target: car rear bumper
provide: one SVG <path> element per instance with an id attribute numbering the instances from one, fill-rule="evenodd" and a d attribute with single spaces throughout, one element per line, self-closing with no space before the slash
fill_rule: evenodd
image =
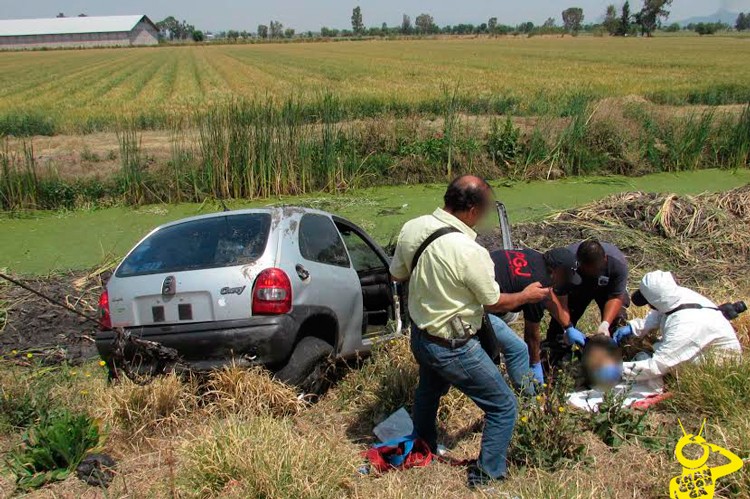
<path id="1" fill-rule="evenodd" d="M 194 369 L 203 370 L 234 364 L 243 366 L 250 365 L 261 365 L 273 367 L 284 363 L 291 353 L 296 340 L 296 334 L 299 327 L 296 319 L 290 315 L 253 317 L 248 319 L 202 323 L 153 326 L 126 329 L 133 337 L 156 342 L 176 350 L 184 362 Z M 96 345 L 102 359 L 111 364 L 114 349 L 115 331 L 102 331 L 96 335 Z M 125 355 L 131 359 L 138 353 L 131 348 L 126 348 Z"/>

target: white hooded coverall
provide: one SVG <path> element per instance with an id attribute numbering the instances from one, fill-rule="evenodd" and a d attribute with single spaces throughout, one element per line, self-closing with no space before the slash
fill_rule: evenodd
<path id="1" fill-rule="evenodd" d="M 668 316 L 665 314 L 684 304 L 697 304 L 706 307 L 717 308 L 716 304 L 694 291 L 677 285 L 671 273 L 658 271 L 646 274 L 640 283 L 640 291 L 648 302 L 654 308 L 645 319 L 636 319 L 629 322 L 635 336 L 641 336 L 658 328 L 662 335 L 661 341 L 654 344 L 654 353 L 651 359 L 623 363 L 623 373 L 627 379 L 646 380 L 664 376 L 682 363 L 700 361 L 710 351 L 722 356 L 738 355 L 742 350 L 733 327 L 720 311 L 708 309 L 683 309 Z"/>

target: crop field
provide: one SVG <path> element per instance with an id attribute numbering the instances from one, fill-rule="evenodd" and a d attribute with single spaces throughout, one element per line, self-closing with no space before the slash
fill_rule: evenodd
<path id="1" fill-rule="evenodd" d="M 163 127 L 175 116 L 185 116 L 232 98 L 284 100 L 294 96 L 311 107 L 312 114 L 324 91 L 335 94 L 343 103 L 349 117 L 371 116 L 386 112 L 405 113 L 439 111 L 446 90 L 455 90 L 468 112 L 532 115 L 552 113 L 565 115 L 571 101 L 638 95 L 660 103 L 681 104 L 689 103 L 708 104 L 742 103 L 750 100 L 750 39 L 737 37 L 628 39 L 581 37 L 577 38 L 505 38 L 491 39 L 459 39 L 166 47 L 147 49 L 103 49 L 97 50 L 0 53 L 0 123 L 28 113 L 44 120 L 53 131 L 92 131 L 111 128 L 116 119 L 132 115 L 144 129 Z"/>

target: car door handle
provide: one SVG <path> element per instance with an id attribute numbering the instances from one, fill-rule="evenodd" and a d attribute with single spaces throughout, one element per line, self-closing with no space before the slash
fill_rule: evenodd
<path id="1" fill-rule="evenodd" d="M 303 281 L 304 281 L 310 278 L 310 274 L 308 270 L 302 265 L 301 264 L 297 264 L 295 268 L 296 271 L 299 278 Z"/>

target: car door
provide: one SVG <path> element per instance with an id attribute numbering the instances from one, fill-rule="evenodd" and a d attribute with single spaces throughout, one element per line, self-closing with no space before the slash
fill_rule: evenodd
<path id="1" fill-rule="evenodd" d="M 362 328 L 363 343 L 368 346 L 375 342 L 385 340 L 401 334 L 402 326 L 401 306 L 403 302 L 399 287 L 391 281 L 389 270 L 390 260 L 380 246 L 375 243 L 362 229 L 347 220 L 337 217 L 333 217 L 336 226 L 339 231 L 346 246 L 352 266 L 357 274 L 362 292 L 363 307 Z"/>
<path id="2" fill-rule="evenodd" d="M 322 213 L 309 212 L 302 215 L 299 221 L 298 232 L 299 260 L 293 263 L 299 280 L 295 288 L 295 305 L 306 305 L 326 307 L 334 313 L 338 322 L 338 331 L 337 350 L 340 355 L 349 356 L 361 348 L 361 326 L 362 308 L 361 291 L 358 277 L 352 266 L 344 243 L 330 216 Z"/>

